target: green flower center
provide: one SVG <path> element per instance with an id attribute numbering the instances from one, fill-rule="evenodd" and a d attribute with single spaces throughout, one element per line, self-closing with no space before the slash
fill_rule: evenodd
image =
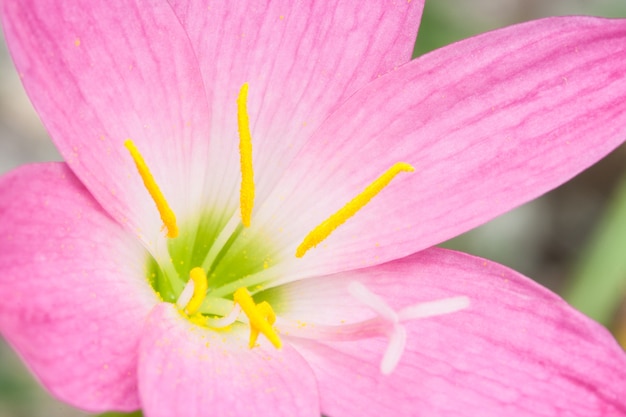
<path id="1" fill-rule="evenodd" d="M 226 225 L 218 220 L 215 215 L 205 214 L 197 221 L 182 226 L 178 238 L 168 239 L 168 249 L 172 265 L 159 265 L 158 261 L 152 257 L 148 260 L 147 271 L 150 284 L 165 302 L 176 303 L 189 279 L 189 272 L 196 267 L 201 267 L 205 270 L 208 282 L 208 296 L 214 293 L 220 298 L 232 300 L 232 296 L 236 289 L 245 285 L 246 279 L 255 276 L 276 263 L 270 254 L 274 253 L 270 236 L 257 237 L 253 239 L 245 239 L 246 230 L 240 223 L 222 246 L 218 240 Z M 259 290 L 260 282 L 256 282 L 255 293 Z M 232 250 L 233 246 L 237 246 L 239 250 Z M 242 246 L 241 240 L 246 240 Z"/>

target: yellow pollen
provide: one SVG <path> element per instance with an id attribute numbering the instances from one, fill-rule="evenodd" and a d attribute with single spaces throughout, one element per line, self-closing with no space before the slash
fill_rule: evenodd
<path id="1" fill-rule="evenodd" d="M 238 126 L 240 138 L 239 146 L 240 156 L 240 167 L 242 176 L 241 180 L 240 197 L 240 207 L 242 222 L 245 227 L 249 227 L 251 220 L 251 216 L 254 204 L 255 190 L 252 157 L 252 139 L 250 131 L 249 120 L 247 109 L 247 102 L 248 84 L 244 83 L 241 88 L 237 101 L 237 106 Z"/>
<path id="2" fill-rule="evenodd" d="M 195 314 L 200 308 L 203 302 L 207 292 L 208 288 L 208 283 L 206 275 L 204 271 L 201 267 L 195 267 L 189 272 L 190 278 L 194 284 L 194 288 L 192 297 L 187 304 L 184 309 L 185 313 L 190 316 Z"/>
<path id="3" fill-rule="evenodd" d="M 137 169 L 142 179 L 145 186 L 156 205 L 162 220 L 168 232 L 166 237 L 173 238 L 178 236 L 178 229 L 176 221 L 176 217 L 166 200 L 149 169 L 142 156 L 131 139 L 127 139 L 124 143 L 135 163 Z"/>
<path id="4" fill-rule="evenodd" d="M 324 240 L 336 229 L 354 215 L 393 180 L 393 178 L 401 172 L 413 172 L 414 168 L 409 163 L 399 162 L 393 165 L 385 172 L 376 179 L 361 192 L 344 206 L 316 227 L 306 236 L 296 250 L 296 257 L 301 258 L 310 249 L 316 246 Z"/>
<path id="5" fill-rule="evenodd" d="M 250 348 L 254 347 L 259 333 L 263 333 L 276 349 L 282 348 L 282 343 L 278 335 L 272 326 L 276 317 L 274 312 L 269 303 L 265 302 L 256 305 L 249 292 L 244 286 L 235 291 L 233 297 L 235 302 L 239 304 L 249 320 L 251 329 L 250 340 L 249 344 Z"/>

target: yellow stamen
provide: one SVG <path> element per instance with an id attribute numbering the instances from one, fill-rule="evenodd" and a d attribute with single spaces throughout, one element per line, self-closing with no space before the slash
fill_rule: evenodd
<path id="1" fill-rule="evenodd" d="M 247 102 L 248 84 L 244 83 L 241 88 L 237 101 L 238 113 L 238 126 L 240 138 L 239 146 L 240 156 L 240 167 L 242 175 L 240 193 L 240 206 L 242 222 L 245 227 L 249 227 L 251 220 L 251 216 L 254 204 L 255 188 L 253 175 L 252 154 L 252 141 L 247 110 Z"/>
<path id="2" fill-rule="evenodd" d="M 264 301 L 257 306 L 245 286 L 235 290 L 233 297 L 235 302 L 239 304 L 249 320 L 251 329 L 250 342 L 250 348 L 254 347 L 259 332 L 265 335 L 275 348 L 280 349 L 282 345 L 280 338 L 272 326 L 275 320 L 275 315 L 270 305 Z"/>
<path id="3" fill-rule="evenodd" d="M 264 301 L 259 303 L 256 307 L 262 317 L 271 325 L 275 324 L 276 317 L 275 313 L 272 308 L 270 304 Z M 250 348 L 254 347 L 259 334 L 259 330 L 255 327 L 251 327 L 250 332 L 250 340 L 249 344 Z"/>
<path id="4" fill-rule="evenodd" d="M 296 250 L 296 257 L 301 258 L 310 249 L 316 246 L 330 235 L 336 229 L 363 207 L 375 196 L 392 181 L 395 176 L 401 172 L 413 172 L 414 168 L 410 164 L 402 162 L 398 162 L 391 167 L 370 184 L 360 193 L 335 213 L 312 230 L 303 240 Z"/>
<path id="5" fill-rule="evenodd" d="M 190 316 L 196 313 L 200 308 L 206 296 L 208 288 L 208 283 L 206 275 L 204 271 L 201 267 L 196 267 L 191 270 L 189 274 L 190 276 L 190 280 L 192 280 L 194 285 L 193 295 L 187 304 L 184 309 L 185 313 Z"/>
<path id="6" fill-rule="evenodd" d="M 131 139 L 127 139 L 124 143 L 134 161 L 136 166 L 145 186 L 156 205 L 162 220 L 168 232 L 166 237 L 173 238 L 178 236 L 178 229 L 174 212 L 172 211 L 163 194 L 157 184 L 142 156 Z"/>

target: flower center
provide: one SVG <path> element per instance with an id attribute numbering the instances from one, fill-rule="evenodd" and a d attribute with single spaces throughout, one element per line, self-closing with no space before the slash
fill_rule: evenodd
<path id="1" fill-rule="evenodd" d="M 252 137 L 250 129 L 247 105 L 248 83 L 241 87 L 237 102 L 241 180 L 240 193 L 240 216 L 225 221 L 208 213 L 190 224 L 178 224 L 174 213 L 160 189 L 141 154 L 131 139 L 124 141 L 148 192 L 155 204 L 167 233 L 167 240 L 163 248 L 156 250 L 161 254 L 148 262 L 148 274 L 151 285 L 164 301 L 175 303 L 183 314 L 196 324 L 218 330 L 228 327 L 237 323 L 250 325 L 250 347 L 255 346 L 259 333 L 263 334 L 276 348 L 280 348 L 282 343 L 274 326 L 276 315 L 268 300 L 254 301 L 253 296 L 269 278 L 263 272 L 269 265 L 271 260 L 268 256 L 271 237 L 263 236 L 246 246 L 246 250 L 235 253 L 230 249 L 236 240 L 251 224 L 254 205 L 255 189 L 252 155 Z M 407 163 L 400 162 L 395 164 L 369 185 L 360 193 L 306 235 L 296 250 L 295 257 L 300 258 L 325 239 L 336 229 L 353 216 L 394 179 L 400 172 L 411 172 L 415 169 Z"/>

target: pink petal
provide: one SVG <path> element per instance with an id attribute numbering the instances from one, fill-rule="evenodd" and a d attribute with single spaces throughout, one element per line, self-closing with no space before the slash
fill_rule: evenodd
<path id="1" fill-rule="evenodd" d="M 59 3 L 40 0 L 2 1 L 2 23 L 15 64 L 32 101 L 53 139 L 71 168 L 95 197 L 112 216 L 149 241 L 160 234 L 161 220 L 123 143 L 128 138 L 133 139 L 177 215 L 182 216 L 198 206 L 203 181 L 193 179 L 205 177 L 207 168 L 200 160 L 192 160 L 192 155 L 205 156 L 208 148 L 209 132 L 204 88 L 195 56 L 188 39 L 169 5 L 158 2 L 119 0 L 96 2 L 85 0 Z"/>
<path id="2" fill-rule="evenodd" d="M 211 149 L 207 163 L 215 179 L 209 192 L 222 202 L 227 197 L 232 211 L 238 207 L 237 194 L 232 192 L 239 188 L 239 156 L 235 99 L 242 84 L 249 82 L 249 106 L 253 143 L 253 154 L 258 202 L 266 197 L 293 157 L 311 135 L 337 106 L 364 84 L 408 61 L 411 56 L 423 6 L 423 0 L 390 2 L 385 0 L 297 2 L 286 0 L 274 1 L 260 0 L 241 2 L 226 2 L 170 0 L 193 44 L 199 60 L 211 109 Z"/>
<path id="3" fill-rule="evenodd" d="M 220 332 L 198 327 L 182 316 L 173 305 L 163 303 L 155 307 L 148 320 L 141 342 L 139 369 L 139 386 L 145 415 L 151 417 L 170 416 L 203 417 L 208 415 L 236 417 L 263 416 L 305 416 L 316 417 L 320 415 L 316 382 L 311 370 L 298 353 L 286 345 L 280 352 L 260 338 L 261 347 L 248 348 L 248 330 L 242 326 Z"/>
<path id="4" fill-rule="evenodd" d="M 414 165 L 415 173 L 402 173 L 366 206 L 319 245 L 294 264 L 299 276 L 310 276 L 376 264 L 426 248 L 476 226 L 559 185 L 607 154 L 626 139 L 626 20 L 567 17 L 531 22 L 478 36 L 431 53 L 367 85 L 336 111 L 302 150 L 275 191 L 257 211 L 257 222 L 264 225 L 263 233 L 280 239 L 278 250 L 291 255 L 307 233 L 350 200 L 394 163 L 401 161 Z"/>
<path id="5" fill-rule="evenodd" d="M 139 407 L 136 377 L 136 353 L 139 333 L 145 317 L 157 300 L 145 277 L 146 254 L 133 237 L 125 231 L 107 215 L 65 164 L 47 164 L 24 167 L 2 177 L 0 181 L 0 293 L 0 332 L 16 350 L 39 379 L 55 396 L 78 407 L 95 412 L 113 409 L 131 410 Z"/>
<path id="6" fill-rule="evenodd" d="M 467 309 L 446 315 L 405 322 L 408 333 L 406 349 L 397 368 L 388 377 L 380 374 L 379 365 L 388 341 L 381 337 L 352 342 L 336 342 L 290 338 L 292 344 L 312 366 L 318 379 L 323 413 L 334 417 L 351 416 L 548 416 L 563 415 L 584 417 L 626 414 L 626 355 L 605 329 L 573 309 L 556 296 L 525 277 L 501 265 L 460 253 L 434 248 L 404 259 L 366 269 L 296 282 L 274 290 L 279 291 L 284 302 L 272 305 L 283 319 L 301 320 L 303 332 L 319 323 L 336 324 L 369 318 L 373 315 L 348 294 L 348 284 L 355 279 L 383 298 L 396 310 L 418 303 L 460 295 L 468 296 L 471 304 Z"/>

